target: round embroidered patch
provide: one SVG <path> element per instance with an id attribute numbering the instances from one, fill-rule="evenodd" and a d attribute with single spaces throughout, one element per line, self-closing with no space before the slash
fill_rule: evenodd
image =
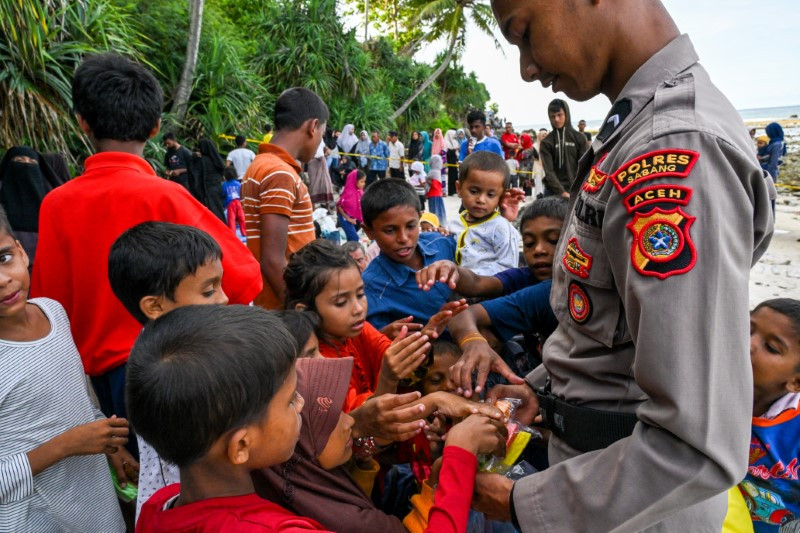
<path id="1" fill-rule="evenodd" d="M 574 321 L 580 324 L 584 323 L 590 318 L 592 310 L 591 302 L 584 288 L 578 282 L 570 282 L 568 294 L 570 315 Z"/>
<path id="2" fill-rule="evenodd" d="M 657 262 L 663 262 L 672 260 L 680 253 L 683 248 L 683 241 L 682 237 L 683 233 L 680 229 L 669 222 L 662 220 L 657 220 L 646 226 L 642 230 L 639 235 L 639 246 L 642 253 L 647 259 Z"/>

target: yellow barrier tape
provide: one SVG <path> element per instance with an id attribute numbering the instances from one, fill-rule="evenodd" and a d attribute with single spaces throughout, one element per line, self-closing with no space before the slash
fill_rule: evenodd
<path id="1" fill-rule="evenodd" d="M 357 157 L 362 157 L 370 159 L 375 159 L 390 160 L 390 158 L 362 154 L 350 153 L 340 151 L 339 154 L 341 155 Z M 517 170 L 514 174 L 522 175 L 520 174 L 534 175 L 536 172 L 530 171 Z M 218 137 L 227 140 L 234 140 L 235 136 L 224 134 L 219 134 Z M 261 144 L 264 140 L 246 139 L 246 142 L 250 143 Z M 442 167 L 458 168 L 459 164 L 452 164 L 444 163 Z M 401 159 L 401 162 L 410 164 L 418 160 Z M 429 165 L 430 160 L 425 161 L 419 161 Z"/>

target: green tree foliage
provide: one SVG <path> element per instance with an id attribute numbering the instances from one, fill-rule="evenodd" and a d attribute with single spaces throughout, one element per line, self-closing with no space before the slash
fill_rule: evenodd
<path id="1" fill-rule="evenodd" d="M 73 150 L 88 150 L 88 142 L 78 128 L 71 111 L 71 79 L 75 69 L 84 54 L 112 49 L 127 55 L 136 55 L 136 50 L 132 43 L 144 42 L 144 37 L 136 32 L 127 17 L 113 9 L 108 0 L 43 1 L 39 0 L 0 0 L 0 139 L 2 148 L 17 144 L 32 145 L 43 151 L 59 151 L 67 153 Z"/>
<path id="2" fill-rule="evenodd" d="M 361 44 L 354 30 L 343 27 L 342 6 L 334 0 L 206 0 L 199 54 L 186 120 L 176 125 L 168 113 L 163 117 L 164 129 L 175 130 L 189 146 L 202 135 L 216 140 L 219 134 L 243 134 L 260 139 L 265 123 L 272 122 L 271 111 L 275 100 L 283 89 L 299 85 L 311 88 L 323 96 L 331 111 L 331 126 L 338 129 L 348 122 L 360 129 L 397 129 L 405 134 L 412 129 L 446 127 L 462 123 L 469 108 L 483 108 L 490 98 L 484 86 L 455 62 L 393 122 L 390 116 L 435 69 L 398 51 L 405 41 L 389 36 Z M 77 160 L 89 153 L 88 141 L 81 135 L 71 111 L 70 84 L 75 69 L 84 55 L 108 49 L 146 63 L 160 81 L 165 94 L 165 110 L 170 109 L 182 71 L 189 28 L 189 3 L 185 0 L 137 1 L 129 0 L 0 0 L 0 149 L 19 143 L 69 153 Z M 152 142 L 147 150 L 148 156 L 159 160 L 159 142 Z M 406 0 L 398 0 L 398 6 L 406 9 Z"/>

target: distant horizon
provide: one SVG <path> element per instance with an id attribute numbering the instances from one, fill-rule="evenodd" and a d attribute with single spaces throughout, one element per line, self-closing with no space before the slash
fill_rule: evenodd
<path id="1" fill-rule="evenodd" d="M 745 114 L 753 115 L 757 112 L 765 112 L 770 110 L 785 109 L 791 111 L 785 116 L 778 116 L 771 114 L 765 113 L 765 116 L 754 116 L 746 117 L 742 116 L 742 120 L 746 121 L 759 120 L 779 120 L 792 118 L 792 114 L 800 116 L 800 103 L 793 105 L 784 105 L 743 109 L 736 109 L 740 115 Z M 605 117 L 592 119 L 587 119 L 584 117 L 578 117 L 573 113 L 571 113 L 573 126 L 577 127 L 577 122 L 582 119 L 586 120 L 587 124 L 587 129 L 594 130 L 601 125 Z M 513 123 L 516 130 L 520 131 L 524 129 L 538 129 L 541 127 L 550 127 L 549 123 L 521 123 L 517 124 L 513 119 L 508 120 Z M 499 115 L 504 118 L 503 115 L 501 108 Z"/>

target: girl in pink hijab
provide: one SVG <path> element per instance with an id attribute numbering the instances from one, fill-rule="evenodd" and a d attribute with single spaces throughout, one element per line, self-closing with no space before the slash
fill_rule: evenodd
<path id="1" fill-rule="evenodd" d="M 436 128 L 434 131 L 433 137 L 431 155 L 439 155 L 443 160 L 446 156 L 447 149 L 444 137 L 440 128 Z"/>
<path id="2" fill-rule="evenodd" d="M 366 176 L 364 172 L 359 170 L 353 170 L 346 176 L 346 181 L 337 206 L 337 210 L 339 226 L 344 230 L 348 241 L 359 241 L 358 228 L 363 220 L 361 210 L 361 200 L 366 181 Z"/>

